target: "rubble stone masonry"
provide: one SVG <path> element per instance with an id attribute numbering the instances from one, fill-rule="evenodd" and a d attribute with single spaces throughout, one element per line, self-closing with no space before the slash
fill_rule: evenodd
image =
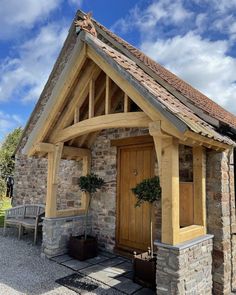
<path id="1" fill-rule="evenodd" d="M 207 232 L 214 235 L 213 248 L 213 293 L 216 295 L 231 294 L 232 288 L 235 284 L 236 277 L 235 274 L 236 260 L 232 260 L 232 255 L 235 257 L 236 250 L 235 237 L 231 235 L 231 225 L 235 224 L 235 206 L 233 165 L 233 156 L 228 152 L 219 153 L 212 151 L 208 151 L 207 154 L 206 177 L 207 207 Z"/>
<path id="2" fill-rule="evenodd" d="M 160 243 L 155 243 L 157 247 L 157 251 L 156 288 L 156 293 L 159 295 L 211 295 L 212 293 L 212 235 L 207 235 L 202 238 L 198 238 L 192 241 L 184 243 L 178 246 L 170 246 Z"/>

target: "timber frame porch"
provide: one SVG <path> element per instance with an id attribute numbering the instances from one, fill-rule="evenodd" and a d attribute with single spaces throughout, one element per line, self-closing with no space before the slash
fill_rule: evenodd
<path id="1" fill-rule="evenodd" d="M 83 176 L 91 172 L 91 153 L 90 148 L 101 130 L 113 128 L 148 128 L 154 142 L 162 190 L 162 221 L 161 242 L 172 245 L 178 244 L 206 234 L 206 176 L 205 149 L 209 148 L 219 151 L 230 148 L 229 144 L 195 133 L 184 123 L 165 108 L 161 107 L 157 101 L 153 101 L 152 95 L 127 74 L 123 68 L 119 67 L 102 53 L 100 48 L 96 49 L 97 42 L 96 38 L 87 33 L 81 32 L 71 56 L 57 83 L 47 104 L 28 140 L 24 150 L 28 156 L 47 157 L 48 161 L 47 193 L 46 200 L 46 218 L 53 218 L 83 215 L 87 206 L 87 195 L 83 193 L 81 208 L 76 209 L 57 210 L 58 171 L 61 158 L 83 162 Z M 193 183 L 194 209 L 193 224 L 182 228 L 180 219 L 179 144 L 191 146 L 193 151 Z"/>

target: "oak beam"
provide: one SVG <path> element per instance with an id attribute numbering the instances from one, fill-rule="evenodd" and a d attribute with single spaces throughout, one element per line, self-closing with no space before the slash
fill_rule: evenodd
<path id="1" fill-rule="evenodd" d="M 69 146 L 64 146 L 62 151 L 61 158 L 64 159 L 80 159 L 86 156 L 90 156 L 91 152 L 89 149 L 73 147 Z M 55 151 L 55 146 L 54 144 L 46 143 L 39 143 L 35 145 L 34 146 L 34 150 L 33 148 L 34 154 L 40 155 L 40 154 L 44 155 L 50 153 L 54 153 Z"/>
<path id="2" fill-rule="evenodd" d="M 57 181 L 60 162 L 61 157 L 63 148 L 63 144 L 62 142 L 55 144 L 54 150 L 53 152 L 49 152 L 48 155 L 48 166 L 47 187 L 46 203 L 45 212 L 45 216 L 48 218 L 56 217 L 57 207 L 57 195 L 58 181 Z"/>
<path id="3" fill-rule="evenodd" d="M 81 136 L 87 133 L 93 132 L 105 129 L 116 128 L 124 128 L 147 127 L 151 120 L 145 113 L 141 112 L 135 112 L 131 113 L 120 113 L 100 116 L 89 119 L 83 121 L 66 128 L 58 132 L 55 139 L 55 142 L 62 141 L 67 141 L 73 138 Z"/>
<path id="4" fill-rule="evenodd" d="M 79 122 L 80 120 L 80 108 L 78 107 L 76 107 L 74 111 L 74 124 Z"/>
<path id="5" fill-rule="evenodd" d="M 128 95 L 125 93 L 124 94 L 124 112 L 126 113 L 130 111 L 130 104 Z"/>
<path id="6" fill-rule="evenodd" d="M 57 210 L 56 215 L 56 217 L 71 217 L 80 215 L 84 215 L 85 214 L 85 210 L 80 208 L 76 209 L 78 208 L 71 208 L 73 209 L 69 209 Z"/>
<path id="7" fill-rule="evenodd" d="M 179 149 L 178 140 L 171 138 L 162 139 L 162 143 L 163 149 L 161 165 L 162 169 L 161 174 L 162 200 L 162 224 L 161 241 L 164 243 L 174 245 L 179 242 L 179 230 L 180 226 L 179 221 Z"/>
<path id="8" fill-rule="evenodd" d="M 206 230 L 205 227 L 197 225 L 190 225 L 192 226 L 183 227 L 185 228 L 180 228 L 179 233 L 179 239 L 178 243 L 182 243 L 196 238 L 202 236 L 206 234 Z"/>
<path id="9" fill-rule="evenodd" d="M 112 105 L 111 106 L 111 113 L 115 113 L 114 112 L 116 108 L 119 103 L 116 98 L 118 95 L 119 91 L 120 91 L 118 87 L 114 84 L 112 88 L 111 89 L 110 93 Z M 101 130 L 100 131 L 92 133 L 93 134 L 87 134 L 85 140 L 80 142 L 82 145 L 85 141 L 86 139 L 87 143 L 87 146 L 90 147 L 92 147 L 91 146 L 97 137 Z M 96 116 L 100 116 L 103 114 L 104 108 L 105 103 L 103 102 L 101 102 L 101 103 L 97 109 L 96 112 Z"/>
<path id="10" fill-rule="evenodd" d="M 81 158 L 90 156 L 91 152 L 89 149 L 73 147 L 65 146 L 64 145 L 62 157 L 65 158 L 70 157 L 68 156 L 75 158 L 73 157 L 77 158 Z"/>
<path id="11" fill-rule="evenodd" d="M 46 154 L 54 152 L 55 148 L 55 146 L 53 144 L 41 142 L 39 143 L 38 143 L 34 145 L 33 146 L 29 155 L 29 156 L 33 156 L 33 155 L 42 153 L 46 153 Z"/>
<path id="12" fill-rule="evenodd" d="M 94 112 L 95 96 L 95 84 L 94 79 L 91 79 L 89 83 L 89 118 L 95 117 L 94 116 Z"/>
<path id="13" fill-rule="evenodd" d="M 103 81 L 104 80 L 100 81 L 99 79 L 98 83 L 99 82 L 95 92 L 96 93 L 95 98 L 95 106 L 96 106 L 100 99 L 103 98 L 104 98 L 105 86 L 105 80 Z M 69 145 L 72 145 L 77 142 L 79 146 L 83 146 L 86 140 L 88 135 L 84 135 L 80 137 L 79 140 L 73 139 L 69 142 Z M 83 115 L 81 112 L 81 121 L 88 116 L 88 110 L 87 112 L 83 112 Z M 95 108 L 95 116 L 97 116 L 97 111 Z M 104 107 L 103 110 L 104 112 Z"/>
<path id="14" fill-rule="evenodd" d="M 208 148 L 210 148 L 214 149 L 219 152 L 233 147 L 225 143 L 220 142 L 216 140 L 203 136 L 192 131 L 187 131 L 184 133 L 184 137 L 187 138 L 191 139 L 199 143 L 200 143 Z"/>
<path id="15" fill-rule="evenodd" d="M 54 142 L 54 140 L 56 136 L 55 134 L 60 130 L 70 125 L 73 121 L 74 112 L 75 108 L 80 108 L 84 102 L 89 93 L 89 84 L 91 79 L 97 80 L 96 79 L 99 75 L 101 71 L 95 64 L 91 63 L 86 67 L 86 68 L 81 77 L 80 81 L 79 81 L 72 98 L 64 110 L 59 119 L 49 139 L 50 142 Z"/>
<path id="16" fill-rule="evenodd" d="M 111 113 L 111 81 L 108 75 L 106 75 L 106 86 L 105 101 L 105 113 L 106 115 Z"/>
<path id="17" fill-rule="evenodd" d="M 169 138 L 170 138 L 170 136 L 164 133 L 161 128 L 161 121 L 154 121 L 156 122 L 151 122 L 149 125 L 149 133 L 153 138 L 155 148 L 158 164 L 158 176 L 160 177 L 160 181 L 161 181 L 161 177 L 162 167 L 161 168 L 162 162 L 162 139 Z"/>

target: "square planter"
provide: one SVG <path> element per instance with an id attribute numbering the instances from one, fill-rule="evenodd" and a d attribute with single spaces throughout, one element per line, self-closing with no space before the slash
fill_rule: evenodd
<path id="1" fill-rule="evenodd" d="M 72 257 L 77 259 L 81 261 L 97 256 L 97 238 L 91 236 L 87 236 L 87 238 L 85 241 L 84 236 L 77 236 L 75 237 L 71 236 L 69 240 L 68 247 L 68 254 Z"/>
<path id="2" fill-rule="evenodd" d="M 148 254 L 149 253 L 145 252 L 135 256 L 133 260 L 133 270 L 134 272 L 133 281 L 145 287 L 150 288 L 154 290 L 156 289 L 156 257 L 151 258 Z"/>

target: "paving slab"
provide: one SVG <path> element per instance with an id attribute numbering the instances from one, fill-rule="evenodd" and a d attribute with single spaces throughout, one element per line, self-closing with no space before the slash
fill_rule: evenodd
<path id="1" fill-rule="evenodd" d="M 121 275 L 132 280 L 133 278 L 133 271 L 129 272 L 125 272 L 124 274 Z"/>
<path id="2" fill-rule="evenodd" d="M 117 255 L 113 253 L 102 250 L 100 252 L 99 250 L 99 255 L 105 256 L 109 258 L 113 258 L 117 257 Z"/>
<path id="3" fill-rule="evenodd" d="M 115 275 L 119 276 L 126 273 L 126 271 L 115 266 L 116 267 L 106 267 L 105 266 L 104 271 L 109 272 Z"/>
<path id="4" fill-rule="evenodd" d="M 125 262 L 121 263 L 112 267 L 116 268 L 120 270 L 123 270 L 125 272 L 129 272 L 133 270 L 133 266 L 131 262 Z"/>
<path id="5" fill-rule="evenodd" d="M 86 262 L 82 261 L 80 261 L 75 259 L 71 259 L 71 260 L 66 261 L 61 264 L 72 269 L 76 271 L 79 270 L 86 268 L 92 265 Z"/>
<path id="6" fill-rule="evenodd" d="M 95 257 L 90 259 L 87 259 L 86 262 L 92 264 L 97 264 L 105 261 L 109 259 L 108 257 L 101 255 L 99 255 Z"/>
<path id="7" fill-rule="evenodd" d="M 128 294 L 132 294 L 136 292 L 137 291 L 142 289 L 142 286 L 139 285 L 135 283 L 131 280 L 127 278 L 123 277 L 119 277 L 114 279 L 113 279 L 107 282 L 108 285 L 114 288 L 115 288 L 120 291 L 124 292 Z"/>
<path id="8" fill-rule="evenodd" d="M 122 263 L 126 261 L 122 258 L 120 257 L 114 257 L 116 258 L 112 258 L 108 260 L 104 261 L 98 264 L 105 266 L 114 266 Z"/>
<path id="9" fill-rule="evenodd" d="M 58 256 L 56 256 L 51 258 L 51 260 L 56 261 L 54 262 L 62 263 L 66 261 L 72 260 L 73 258 L 66 254 Z"/>

